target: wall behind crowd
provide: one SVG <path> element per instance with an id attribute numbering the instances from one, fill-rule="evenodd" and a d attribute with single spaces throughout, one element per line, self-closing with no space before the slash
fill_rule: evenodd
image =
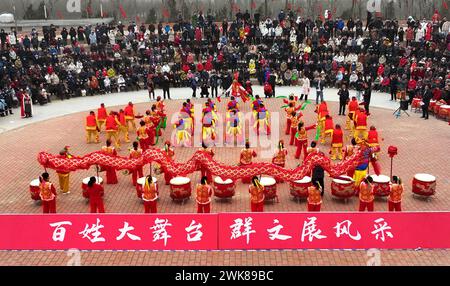
<path id="1" fill-rule="evenodd" d="M 105 17 L 114 17 L 118 20 L 125 21 L 136 20 L 148 23 L 158 21 L 175 21 L 180 14 L 186 19 L 190 18 L 192 14 L 202 10 L 205 14 L 209 9 L 220 21 L 226 18 L 230 19 L 239 9 L 243 11 L 248 10 L 253 13 L 265 14 L 267 5 L 267 14 L 274 18 L 280 9 L 291 10 L 305 17 L 311 17 L 323 14 L 325 10 L 330 10 L 335 16 L 347 18 L 351 17 L 365 19 L 367 13 L 366 8 L 367 0 L 239 0 L 44 0 L 16 0 L 14 1 L 0 1 L 0 12 L 6 12 L 15 13 L 17 20 L 38 19 L 45 19 L 44 4 L 46 9 L 47 19 L 71 19 Z M 381 0 L 381 16 L 386 19 L 390 18 L 405 19 L 411 15 L 415 18 L 431 18 L 435 9 L 443 16 L 450 16 L 450 10 L 448 0 Z M 80 2 L 79 12 L 71 12 L 67 10 L 73 10 L 74 2 Z"/>

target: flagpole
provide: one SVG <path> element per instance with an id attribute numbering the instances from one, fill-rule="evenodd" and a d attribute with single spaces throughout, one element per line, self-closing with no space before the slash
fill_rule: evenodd
<path id="1" fill-rule="evenodd" d="M 104 18 L 103 11 L 103 9 L 102 0 L 100 0 L 100 15 L 102 19 Z"/>
<path id="2" fill-rule="evenodd" d="M 44 16 L 47 21 L 47 11 L 45 1 L 43 6 L 44 12 Z"/>

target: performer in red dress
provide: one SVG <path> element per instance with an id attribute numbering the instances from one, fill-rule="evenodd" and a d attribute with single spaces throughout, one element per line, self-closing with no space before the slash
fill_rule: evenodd
<path id="1" fill-rule="evenodd" d="M 103 198 L 104 194 L 104 189 L 101 185 L 96 183 L 96 179 L 95 177 L 91 177 L 88 183 L 87 189 L 88 197 L 89 195 L 90 212 L 93 213 L 105 213 Z"/>
<path id="2" fill-rule="evenodd" d="M 147 176 L 145 181 L 145 185 L 144 185 L 142 197 L 144 205 L 144 209 L 145 213 L 157 213 L 157 201 L 158 197 L 156 185 L 153 181 L 152 176 Z"/>
<path id="3" fill-rule="evenodd" d="M 118 181 L 115 168 L 113 167 L 109 167 L 105 166 L 104 168 L 106 171 L 106 183 L 109 184 L 116 184 L 119 182 Z M 112 146 L 111 145 L 111 140 L 108 139 L 106 142 L 106 146 L 103 146 L 102 149 L 103 153 L 111 155 L 115 157 L 116 155 L 117 157 L 117 152 L 115 148 Z"/>
<path id="4" fill-rule="evenodd" d="M 143 151 L 147 150 L 149 146 L 149 142 L 150 138 L 149 139 L 149 134 L 155 134 L 150 132 L 150 131 L 153 127 L 153 123 L 151 121 L 148 128 L 143 120 L 140 121 L 140 126 L 137 130 L 136 132 L 137 134 L 137 139 L 139 142 L 140 146 Z"/>
<path id="5" fill-rule="evenodd" d="M 373 184 L 372 186 L 373 180 L 371 176 L 368 176 L 360 183 L 359 188 L 359 198 L 360 202 L 359 207 L 359 211 L 362 212 L 366 209 L 370 212 L 374 212 L 374 201 Z"/>
<path id="6" fill-rule="evenodd" d="M 318 181 L 314 181 L 312 186 L 308 187 L 308 196 L 307 200 L 308 204 L 307 209 L 310 212 L 319 212 L 321 207 L 322 201 L 321 191 L 322 187 L 319 183 Z"/>
<path id="7" fill-rule="evenodd" d="M 251 211 L 254 212 L 263 212 L 265 195 L 264 194 L 264 187 L 260 182 L 259 180 L 256 176 L 252 178 L 252 183 L 249 187 L 249 191 L 251 199 Z"/>
<path id="8" fill-rule="evenodd" d="M 288 153 L 287 149 L 285 149 L 284 144 L 284 140 L 280 140 L 278 146 L 278 148 L 272 159 L 272 163 L 281 167 L 285 167 L 286 157 Z"/>
<path id="9" fill-rule="evenodd" d="M 57 195 L 56 190 L 54 186 L 49 180 L 49 174 L 46 172 L 41 175 L 40 179 L 40 183 L 39 187 L 40 191 L 39 195 L 41 199 L 43 208 L 43 213 L 56 213 L 56 197 Z"/>
<path id="10" fill-rule="evenodd" d="M 307 131 L 316 128 L 317 124 L 312 125 L 307 127 L 304 127 L 304 122 L 300 121 L 298 125 L 298 130 L 295 136 L 296 145 L 297 149 L 296 148 L 295 158 L 298 159 L 300 158 L 303 149 L 304 157 L 305 159 L 307 154 L 306 150 L 308 145 L 308 142 Z"/>
<path id="11" fill-rule="evenodd" d="M 99 130 L 100 133 L 101 131 L 101 129 L 104 124 L 105 124 L 108 112 L 107 111 L 105 107 L 104 103 L 101 103 L 100 108 L 98 108 L 97 113 L 97 118 Z"/>
<path id="12" fill-rule="evenodd" d="M 401 180 L 398 176 L 393 176 L 393 182 L 390 187 L 390 192 L 388 200 L 388 207 L 389 211 L 402 211 L 401 206 L 402 197 L 404 189 L 404 187 Z"/>
<path id="13" fill-rule="evenodd" d="M 211 202 L 211 198 L 213 191 L 212 187 L 208 184 L 208 179 L 206 176 L 202 176 L 201 181 L 201 183 L 197 185 L 196 190 L 197 212 L 198 213 L 210 213 L 211 208 L 210 204 Z"/>
<path id="14" fill-rule="evenodd" d="M 130 150 L 129 158 L 132 159 L 138 159 L 142 157 L 142 153 L 143 153 L 142 149 L 139 148 L 139 145 L 137 141 L 133 142 L 133 149 Z M 137 182 L 137 179 L 143 177 L 143 169 L 141 165 L 140 167 L 132 171 L 132 180 L 133 186 L 136 186 Z"/>
<path id="15" fill-rule="evenodd" d="M 289 145 L 294 145 L 295 141 L 295 136 L 297 132 L 298 128 L 298 125 L 301 120 L 301 117 L 304 115 L 300 112 L 298 113 L 294 111 L 291 114 L 291 121 L 290 134 L 290 138 Z"/>
<path id="16" fill-rule="evenodd" d="M 245 144 L 245 148 L 241 150 L 240 156 L 239 165 L 243 166 L 252 164 L 252 158 L 257 156 L 257 152 L 250 148 L 250 143 L 247 141 Z M 247 178 L 243 178 L 242 181 L 244 183 L 249 183 L 251 178 L 245 177 Z"/>

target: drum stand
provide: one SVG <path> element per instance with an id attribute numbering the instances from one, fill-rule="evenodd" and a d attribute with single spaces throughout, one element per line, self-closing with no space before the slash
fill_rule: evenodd
<path id="1" fill-rule="evenodd" d="M 396 115 L 397 113 L 397 117 L 400 117 L 401 115 L 402 110 L 409 118 L 410 116 L 406 110 L 403 110 L 401 106 L 399 106 L 398 109 L 396 109 L 393 113 L 393 115 Z"/>

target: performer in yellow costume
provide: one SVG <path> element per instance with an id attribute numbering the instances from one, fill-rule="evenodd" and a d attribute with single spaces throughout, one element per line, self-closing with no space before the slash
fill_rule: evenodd
<path id="1" fill-rule="evenodd" d="M 190 147 L 191 134 L 188 131 L 187 127 L 185 123 L 185 119 L 180 117 L 179 117 L 178 121 L 174 124 L 174 128 L 176 129 L 176 140 L 177 146 L 181 146 Z"/>
<path id="2" fill-rule="evenodd" d="M 233 109 L 228 112 L 227 111 L 226 119 L 227 123 L 226 132 L 226 140 L 227 144 L 234 144 L 235 140 L 239 144 L 243 143 L 242 122 L 243 122 L 242 118 L 242 114 L 235 109 Z"/>

